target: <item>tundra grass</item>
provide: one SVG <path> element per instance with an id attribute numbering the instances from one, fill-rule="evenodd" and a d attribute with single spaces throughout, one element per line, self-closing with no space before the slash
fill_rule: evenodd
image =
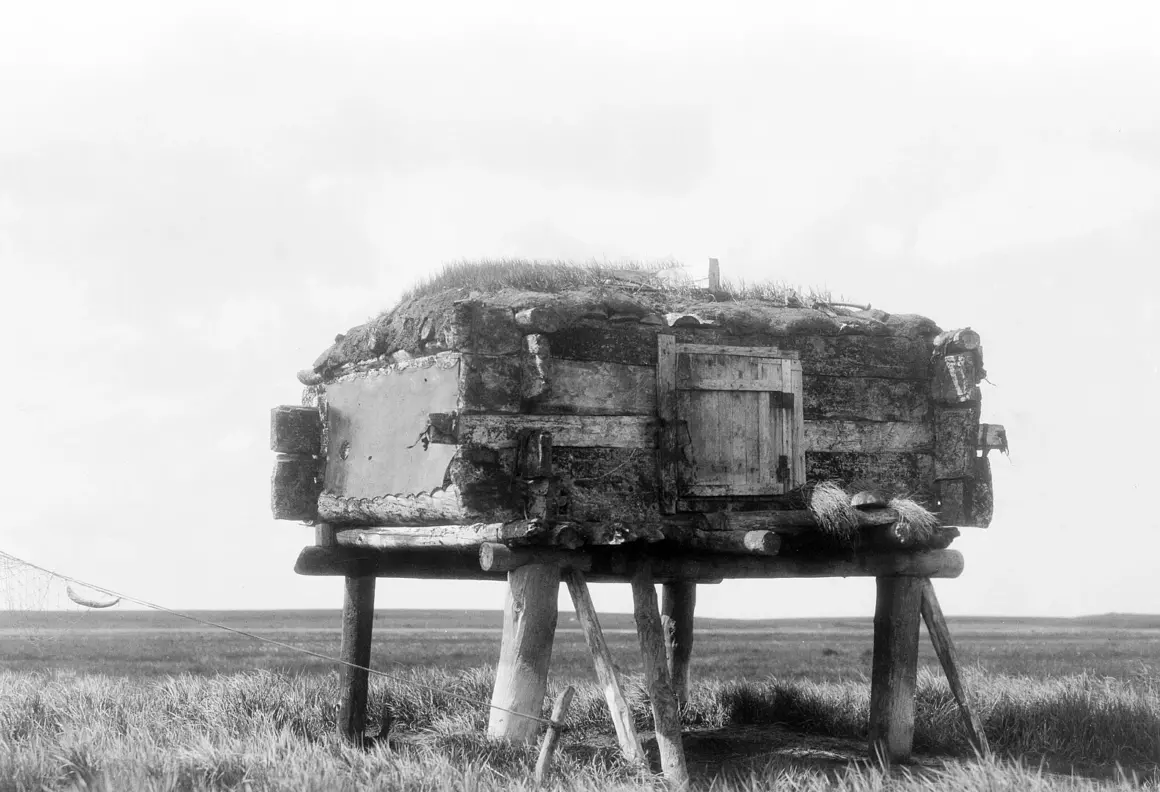
<path id="1" fill-rule="evenodd" d="M 485 737 L 491 671 L 414 671 L 401 681 L 373 679 L 370 697 L 372 719 L 386 725 L 388 738 L 367 751 L 349 748 L 334 737 L 337 678 L 255 672 L 200 677 L 189 675 L 148 680 L 67 674 L 0 673 L 0 791 L 54 789 L 329 789 L 480 790 L 529 788 L 535 749 Z M 798 789 L 1064 789 L 1133 788 L 1135 778 L 1154 777 L 1160 758 L 1160 692 L 1154 683 L 1097 679 L 1082 675 L 1046 681 L 975 673 L 967 678 L 996 757 L 984 762 L 971 755 L 946 684 L 928 672 L 919 676 L 916 749 L 944 757 L 940 765 L 889 774 L 860 762 L 837 767 L 786 758 L 714 766 L 695 775 L 696 787 L 715 790 Z M 869 694 L 865 684 L 768 679 L 758 682 L 710 682 L 697 688 L 683 714 L 686 733 L 778 727 L 807 744 L 812 736 L 864 739 Z M 555 789 L 658 789 L 656 778 L 623 764 L 611 738 L 612 728 L 598 687 L 583 682 L 566 720 L 568 728 L 551 783 Z M 649 728 L 649 712 L 639 676 L 626 678 L 626 691 L 638 728 Z M 1075 768 L 1105 780 L 1045 772 L 1042 765 L 1057 770 Z"/>

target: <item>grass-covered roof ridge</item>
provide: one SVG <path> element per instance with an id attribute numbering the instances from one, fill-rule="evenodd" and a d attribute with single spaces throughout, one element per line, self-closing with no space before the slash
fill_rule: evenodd
<path id="1" fill-rule="evenodd" d="M 449 290 L 460 290 L 467 293 L 493 294 L 506 289 L 550 294 L 589 288 L 610 288 L 653 291 L 676 297 L 693 297 L 708 291 L 708 278 L 691 278 L 682 264 L 673 260 L 643 261 L 630 260 L 577 262 L 564 260 L 505 259 L 448 262 L 438 272 L 422 280 L 407 290 L 400 299 L 400 303 Z M 724 278 L 714 296 L 718 300 L 758 300 L 785 306 L 807 307 L 832 300 L 828 289 L 812 287 L 805 289 L 779 281 L 749 281 Z"/>
<path id="2" fill-rule="evenodd" d="M 753 282 L 723 279 L 711 290 L 708 278 L 690 277 L 688 270 L 671 260 L 652 262 L 629 261 L 576 263 L 556 260 L 489 259 L 451 263 L 407 290 L 393 307 L 342 335 L 298 378 L 311 386 L 354 365 L 386 361 L 391 355 L 421 356 L 440 351 L 504 347 L 486 354 L 515 353 L 507 348 L 518 333 L 556 333 L 593 321 L 619 326 L 638 324 L 660 327 L 711 327 L 722 336 L 881 335 L 929 340 L 940 330 L 928 318 L 910 314 L 896 315 L 832 299 L 827 289 L 804 289 L 777 281 Z"/>

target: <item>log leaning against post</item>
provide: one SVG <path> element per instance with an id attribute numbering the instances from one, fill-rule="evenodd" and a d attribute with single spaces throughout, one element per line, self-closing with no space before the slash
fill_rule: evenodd
<path id="1" fill-rule="evenodd" d="M 340 336 L 299 378 L 305 388 L 301 405 L 274 408 L 270 448 L 277 453 L 270 500 L 275 518 L 312 523 L 317 540 L 299 555 L 296 572 L 345 577 L 344 655 L 353 658 L 343 685 L 341 731 L 354 740 L 365 723 L 365 679 L 354 672 L 369 656 L 374 577 L 506 580 L 508 596 L 488 733 L 529 743 L 540 736 L 560 579 L 567 580 L 625 755 L 635 763 L 644 758 L 586 587 L 589 581 L 631 583 L 665 767 L 672 780 L 684 779 L 678 706 L 688 695 L 696 585 L 732 578 L 876 577 L 878 583 L 872 735 L 882 757 L 899 762 L 909 751 L 913 712 L 910 664 L 916 586 L 963 571 L 963 555 L 947 548 L 963 528 L 988 525 L 993 507 L 988 451 L 1008 449 L 1005 428 L 981 422 L 982 344 L 971 328 L 944 331 L 925 317 L 848 304 L 736 295 L 713 260 L 706 282 L 674 288 L 650 272 L 601 268 L 560 271 L 561 282 L 542 291 L 508 288 L 483 278 L 464 289 L 423 288 L 391 311 Z M 810 493 L 822 482 L 869 495 L 843 506 L 840 521 L 818 511 Z M 918 530 L 890 498 L 904 493 L 936 513 L 940 524 Z M 943 628 L 920 596 L 932 635 Z M 659 609 L 652 583 L 665 586 Z"/>

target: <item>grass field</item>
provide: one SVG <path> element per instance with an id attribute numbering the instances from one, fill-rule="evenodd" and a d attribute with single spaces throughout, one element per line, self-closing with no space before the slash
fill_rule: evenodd
<path id="1" fill-rule="evenodd" d="M 377 614 L 373 665 L 400 678 L 373 680 L 372 711 L 392 717 L 389 745 L 358 753 L 333 739 L 336 669 L 323 661 L 153 612 L 97 611 L 79 614 L 0 614 L 0 791 L 46 788 L 269 789 L 500 789 L 525 784 L 535 757 L 528 750 L 484 738 L 487 708 L 448 697 L 445 690 L 486 702 L 499 641 L 499 612 L 383 611 Z M 927 647 L 921 661 L 915 767 L 892 776 L 858 761 L 864 755 L 871 631 L 869 620 L 698 621 L 693 672 L 699 684 L 684 717 L 686 747 L 697 785 L 717 789 L 882 789 L 986 789 L 1134 787 L 1133 777 L 1155 779 L 1160 760 L 1160 617 L 1095 617 L 1075 620 L 951 619 L 951 625 L 996 758 L 980 762 L 970 753 L 952 699 Z M 579 629 L 564 611 L 553 655 L 553 692 L 569 682 L 579 685 L 554 784 L 577 789 L 642 789 L 656 784 L 622 764 Z M 199 613 L 203 618 L 326 654 L 337 653 L 339 616 L 334 611 Z M 603 616 L 614 657 L 623 669 L 639 729 L 651 728 L 630 615 Z"/>

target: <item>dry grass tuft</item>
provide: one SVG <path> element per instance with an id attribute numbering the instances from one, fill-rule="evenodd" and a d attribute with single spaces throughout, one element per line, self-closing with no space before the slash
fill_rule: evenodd
<path id="1" fill-rule="evenodd" d="M 857 511 L 850 503 L 850 496 L 842 487 L 827 481 L 816 484 L 809 495 L 809 510 L 813 515 L 821 531 L 831 536 L 845 540 L 853 540 L 859 525 Z"/>
<path id="2" fill-rule="evenodd" d="M 478 261 L 447 262 L 439 272 L 421 281 L 406 291 L 400 299 L 401 303 L 449 290 L 488 293 L 509 289 L 546 293 L 556 293 L 585 288 L 612 288 L 631 291 L 642 290 L 657 292 L 670 296 L 706 299 L 756 300 L 789 306 L 810 306 L 830 299 L 828 290 L 811 288 L 806 291 L 781 282 L 722 281 L 722 291 L 715 295 L 707 293 L 707 279 L 690 277 L 684 267 L 674 260 L 640 261 L 591 261 L 582 263 L 559 260 L 486 259 Z"/>
<path id="3" fill-rule="evenodd" d="M 896 529 L 900 537 L 909 541 L 916 542 L 924 541 L 931 538 L 940 524 L 937 516 L 915 501 L 909 498 L 895 497 L 889 501 L 888 506 L 896 511 L 899 516 Z"/>

